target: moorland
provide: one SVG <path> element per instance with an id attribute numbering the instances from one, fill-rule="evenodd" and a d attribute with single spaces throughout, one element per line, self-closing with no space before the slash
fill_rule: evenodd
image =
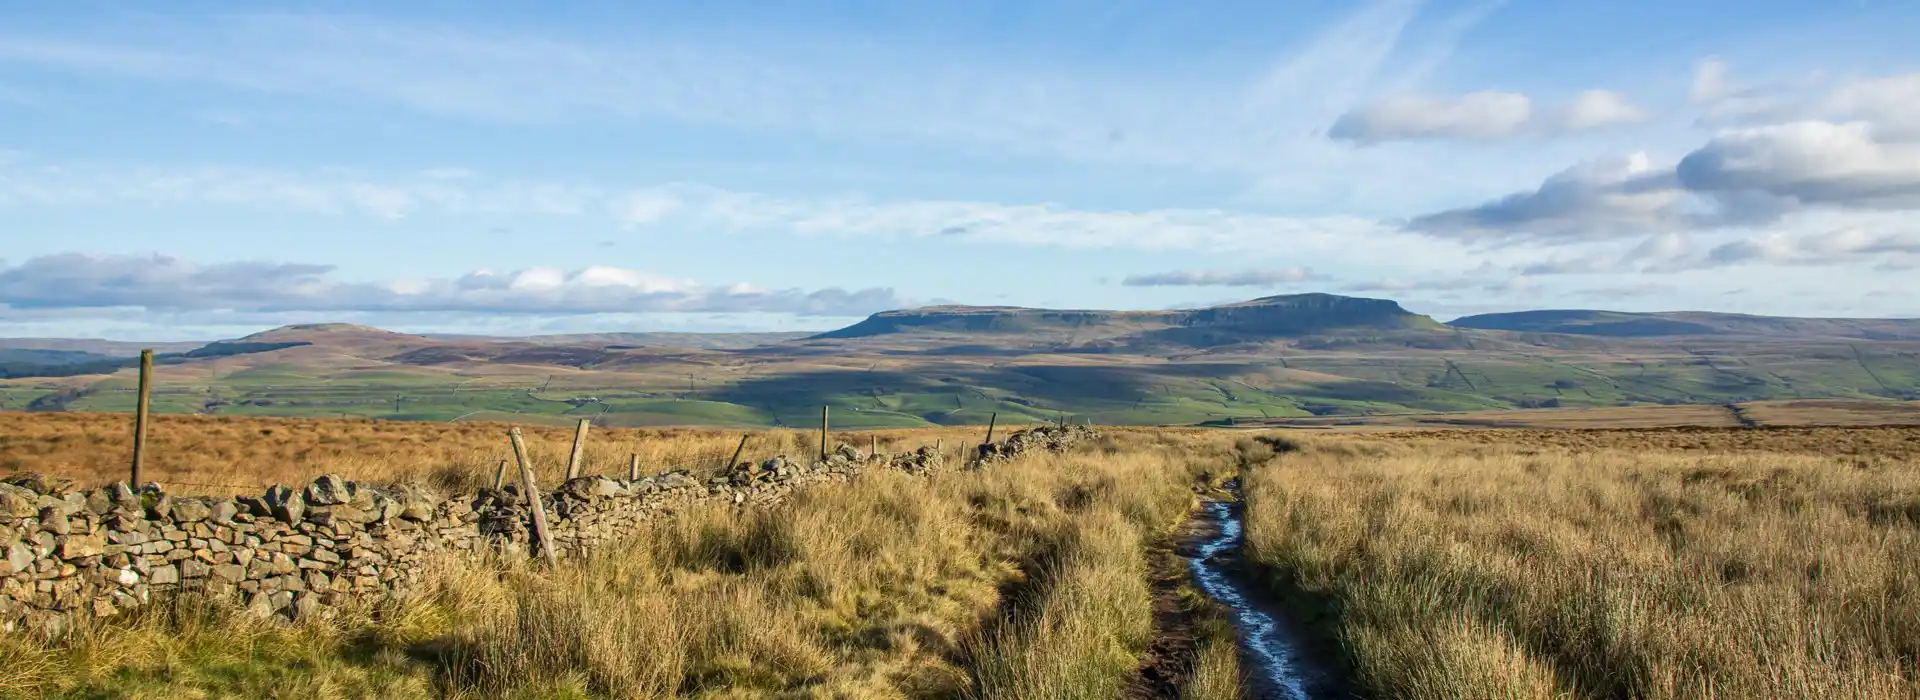
<path id="1" fill-rule="evenodd" d="M 1542 311 L 1467 317 L 1444 324 L 1385 300 L 1303 293 L 1183 311 L 1048 310 L 1000 307 L 936 307 L 879 313 L 853 326 L 818 334 L 602 334 L 508 338 L 415 335 L 334 323 L 291 326 L 215 343 L 160 345 L 152 406 L 160 413 L 251 416 L 348 417 L 430 421 L 500 420 L 565 425 L 585 416 L 607 426 L 803 427 L 817 424 L 819 406 L 832 406 L 835 424 L 849 428 L 896 428 L 1052 421 L 1065 417 L 1100 425 L 1217 425 L 1419 421 L 1405 416 L 1533 409 L 1739 404 L 1830 399 L 1895 403 L 1920 399 L 1920 320 L 1800 319 L 1700 313 L 1640 314 L 1590 311 Z M 134 344 L 78 340 L 0 339 L 0 410 L 126 411 L 135 403 Z"/>

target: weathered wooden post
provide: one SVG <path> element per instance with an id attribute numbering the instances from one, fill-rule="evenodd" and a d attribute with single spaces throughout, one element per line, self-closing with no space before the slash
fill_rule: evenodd
<path id="1" fill-rule="evenodd" d="M 566 474 L 566 479 L 571 480 L 580 476 L 580 471 L 582 466 L 583 450 L 590 424 L 590 419 L 581 419 L 578 423 L 574 439 L 569 456 Z"/>
<path id="2" fill-rule="evenodd" d="M 827 458 L 828 452 L 829 428 L 829 406 L 823 404 L 821 414 L 821 432 L 819 453 L 820 452 L 819 458 L 822 462 Z"/>
<path id="3" fill-rule="evenodd" d="M 750 433 L 744 433 L 741 438 L 731 458 L 726 465 L 726 469 L 730 470 L 739 464 L 739 460 L 750 435 Z"/>
<path id="4" fill-rule="evenodd" d="M 632 453 L 630 456 L 628 474 L 628 481 L 638 481 L 640 478 L 640 461 L 637 453 Z"/>
<path id="5" fill-rule="evenodd" d="M 500 459 L 498 463 L 492 486 L 495 491 L 504 488 L 508 462 L 506 459 Z"/>
<path id="6" fill-rule="evenodd" d="M 516 427 L 509 430 L 509 434 L 532 516 L 533 533 L 537 541 L 549 567 L 557 566 L 557 558 L 540 493 L 532 467 L 529 461 L 520 430 Z"/>
<path id="7" fill-rule="evenodd" d="M 136 488 L 140 486 L 148 426 L 150 402 L 151 380 L 154 352 L 150 349 L 143 349 L 140 355 L 135 428 L 131 461 L 129 488 Z"/>
<path id="8" fill-rule="evenodd" d="M 989 426 L 984 443 L 990 444 L 992 441 L 995 428 L 997 421 L 997 412 L 991 413 Z"/>
<path id="9" fill-rule="evenodd" d="M 870 435 L 870 445 L 869 458 L 876 458 L 879 454 L 877 444 L 877 435 Z"/>

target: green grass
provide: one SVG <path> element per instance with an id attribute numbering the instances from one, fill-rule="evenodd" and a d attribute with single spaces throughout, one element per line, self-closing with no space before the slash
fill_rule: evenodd
<path id="1" fill-rule="evenodd" d="M 152 405 L 155 412 L 314 417 L 352 416 L 441 422 L 487 415 L 554 424 L 591 416 L 614 425 L 816 426 L 821 405 L 833 407 L 835 425 L 851 428 L 981 425 L 994 418 L 1007 425 L 1052 421 L 1065 414 L 1104 425 L 1217 424 L 1239 419 L 1491 410 L 1538 406 L 1593 407 L 1656 403 L 1717 403 L 1816 397 L 1875 399 L 1920 397 L 1920 356 L 1880 343 L 1780 343 L 1747 347 L 1611 349 L 1600 344 L 1574 349 L 1516 346 L 1440 354 L 1385 345 L 1359 352 L 1279 348 L 1270 355 L 1191 360 L 1046 364 L 1037 356 L 989 364 L 957 362 L 932 354 L 925 364 L 892 369 L 819 369 L 730 373 L 689 367 L 686 375 L 639 366 L 634 373 L 559 374 L 559 384 L 548 387 L 545 377 L 454 375 L 437 370 L 396 365 L 334 370 L 277 363 L 216 374 L 211 366 L 166 366 Z M 135 403 L 133 373 L 121 371 L 64 400 L 68 410 L 130 411 Z M 0 410 L 22 410 L 53 389 L 18 384 L 0 388 Z M 1292 379 L 1268 371 L 1312 371 L 1346 380 Z M 599 402 L 567 402 L 589 396 Z"/>

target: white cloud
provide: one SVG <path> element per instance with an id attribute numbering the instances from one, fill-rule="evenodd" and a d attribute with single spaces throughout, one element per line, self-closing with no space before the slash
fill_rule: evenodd
<path id="1" fill-rule="evenodd" d="M 1672 186 L 1671 170 L 1653 167 L 1649 156 L 1644 152 L 1583 162 L 1549 177 L 1535 191 L 1518 193 L 1485 204 L 1424 215 L 1408 221 L 1408 229 L 1467 240 L 1523 240 L 1566 241 L 1638 235 L 1673 227 L 1688 227 L 1697 214 L 1689 210 L 1685 195 Z"/>
<path id="2" fill-rule="evenodd" d="M 1592 130 L 1616 125 L 1641 122 L 1648 119 L 1648 113 L 1633 105 L 1623 96 L 1617 93 L 1603 90 L 1588 90 L 1578 94 L 1573 101 L 1564 108 L 1558 119 L 1557 129 L 1568 132 Z"/>
<path id="3" fill-rule="evenodd" d="M 1489 139 L 1513 135 L 1527 125 L 1532 117 L 1531 101 L 1527 96 L 1514 93 L 1483 91 L 1445 98 L 1413 96 L 1385 99 L 1343 114 L 1329 129 L 1329 137 L 1366 144 L 1391 140 L 1444 138 Z"/>
<path id="4" fill-rule="evenodd" d="M 1874 125 L 1864 121 L 1841 124 L 1813 121 L 1725 131 L 1680 161 L 1677 170 L 1679 185 L 1695 192 L 1715 194 L 1760 195 L 1789 199 L 1799 204 L 1879 208 L 1920 208 L 1920 143 L 1898 143 L 1876 138 Z"/>
<path id="5" fill-rule="evenodd" d="M 1904 270 L 1920 267 L 1920 232 L 1874 233 L 1853 227 L 1813 236 L 1799 236 L 1777 233 L 1728 242 L 1708 251 L 1701 262 L 1702 266 L 1727 266 L 1747 264 L 1763 264 L 1797 266 L 1842 266 L 1869 263 L 1888 270 Z"/>
<path id="6" fill-rule="evenodd" d="M 795 198 L 680 183 L 631 188 L 490 179 L 473 172 L 452 178 L 441 172 L 381 175 L 345 170 L 293 171 L 230 167 L 131 167 L 0 160 L 0 207 L 111 207 L 137 204 L 176 207 L 238 207 L 329 216 L 356 216 L 387 220 L 450 215 L 527 215 L 598 217 L 642 231 L 670 225 L 675 232 L 769 232 L 811 236 L 893 238 L 937 237 L 958 242 L 1089 249 L 1260 251 L 1280 246 L 1314 253 L 1413 252 L 1442 257 L 1452 247 L 1365 217 L 1264 215 L 1217 209 L 1089 210 L 1049 203 L 1015 204 L 960 200 L 879 200 L 849 196 Z"/>
<path id="7" fill-rule="evenodd" d="M 1123 286 L 1146 287 L 1159 287 L 1170 286 L 1269 287 L 1329 279 L 1324 275 L 1318 274 L 1309 268 L 1301 267 L 1235 271 L 1203 270 L 1186 270 L 1126 276 L 1121 282 Z"/>
<path id="8" fill-rule="evenodd" d="M 1708 241 L 1697 241 L 1693 236 L 1669 233 L 1650 237 L 1629 249 L 1602 248 L 1511 265 L 1511 272 L 1534 276 L 1575 275 L 1670 274 L 1739 267 L 1820 267 L 1840 269 L 1894 271 L 1920 268 L 1920 228 L 1888 221 L 1883 217 L 1840 217 L 1852 220 L 1839 227 L 1806 231 L 1746 231 L 1732 235 L 1715 235 Z"/>
<path id="9" fill-rule="evenodd" d="M 1699 62 L 1690 88 L 1689 101 L 1697 105 L 1708 105 L 1725 98 L 1729 92 L 1727 81 L 1727 64 L 1719 59 L 1709 58 Z"/>
<path id="10" fill-rule="evenodd" d="M 1538 189 L 1471 206 L 1411 218 L 1407 228 L 1442 236 L 1474 240 L 1578 241 L 1769 225 L 1823 210 L 1920 210 L 1920 75 L 1828 81 L 1812 92 L 1804 88 L 1760 90 L 1729 86 L 1722 63 L 1703 62 L 1690 95 L 1715 117 L 1743 125 L 1724 129 L 1672 165 L 1654 166 L 1646 153 L 1589 161 L 1547 178 Z"/>
<path id="11" fill-rule="evenodd" d="M 477 271 L 455 279 L 412 279 L 363 284 L 332 280 L 333 266 L 286 263 L 236 262 L 204 265 L 169 256 L 129 256 L 68 253 L 33 258 L 12 266 L 0 266 L 0 306 L 15 313 L 25 310 L 86 310 L 137 308 L 158 312 L 209 312 L 275 313 L 284 312 L 399 313 L 428 312 L 557 315 L 658 312 L 689 313 L 740 313 L 749 312 L 849 316 L 908 306 L 888 289 L 765 290 L 750 286 L 707 286 L 645 272 L 607 267 L 591 267 L 574 271 L 537 267 L 507 272 Z"/>
<path id="12" fill-rule="evenodd" d="M 1402 96 L 1383 99 L 1346 112 L 1335 121 L 1328 133 L 1331 138 L 1365 145 L 1396 140 L 1444 139 L 1489 140 L 1528 136 L 1549 136 L 1593 130 L 1646 120 L 1648 115 L 1619 94 L 1603 90 L 1590 90 L 1579 93 L 1566 105 L 1545 111 L 1536 109 L 1530 96 L 1512 92 L 1482 91 L 1450 96 Z"/>
<path id="13" fill-rule="evenodd" d="M 1920 72 L 1875 76 L 1831 76 L 1822 74 L 1757 86 L 1735 84 L 1729 79 L 1727 66 L 1720 61 L 1704 61 L 1697 72 L 1692 98 L 1705 111 L 1701 122 L 1718 127 L 1740 127 L 1804 121 L 1845 122 L 1866 122 L 1874 124 L 1876 138 L 1896 140 L 1920 139 Z"/>

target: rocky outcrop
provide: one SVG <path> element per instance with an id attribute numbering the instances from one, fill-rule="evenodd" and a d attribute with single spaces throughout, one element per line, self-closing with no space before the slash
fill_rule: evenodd
<path id="1" fill-rule="evenodd" d="M 301 487 L 273 486 L 259 496 L 195 498 L 173 496 L 154 483 L 136 489 L 120 483 L 83 491 L 69 481 L 23 473 L 0 479 L 0 630 L 58 633 L 79 617 L 110 617 L 186 590 L 229 601 L 263 618 L 303 618 L 324 614 L 355 596 L 404 595 L 422 576 L 429 558 L 495 552 L 536 554 L 529 500 L 515 487 L 484 489 L 468 496 L 443 497 L 418 486 L 364 484 L 326 474 Z M 708 478 L 677 470 L 631 480 L 594 475 L 572 479 L 539 496 L 548 513 L 556 552 L 575 553 L 617 540 L 643 521 L 696 503 L 717 502 L 752 508 L 774 504 L 807 486 L 847 481 L 865 469 L 893 469 L 921 475 L 939 467 L 939 455 L 930 448 L 894 455 L 868 455 L 844 444 L 824 460 L 807 462 L 778 457 L 758 463 L 744 463 Z M 1064 450 L 1094 434 L 1089 429 L 1047 427 L 1015 434 L 982 450 L 994 462 L 1039 450 Z"/>

